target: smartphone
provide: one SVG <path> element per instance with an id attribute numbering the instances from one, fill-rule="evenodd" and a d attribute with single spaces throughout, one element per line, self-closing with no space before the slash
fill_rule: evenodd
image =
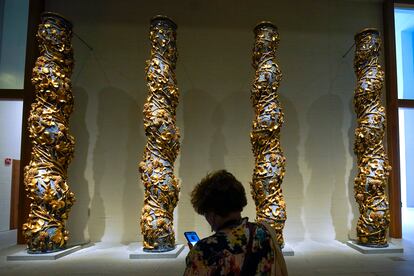
<path id="1" fill-rule="evenodd" d="M 192 231 L 190 232 L 184 232 L 184 235 L 186 238 L 190 247 L 193 247 L 200 239 L 197 234 L 197 233 Z"/>

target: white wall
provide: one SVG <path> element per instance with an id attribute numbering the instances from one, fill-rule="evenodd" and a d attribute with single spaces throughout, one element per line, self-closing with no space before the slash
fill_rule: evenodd
<path id="1" fill-rule="evenodd" d="M 0 103 L 0 231 L 7 231 L 10 227 L 10 210 L 11 186 L 12 166 L 5 166 L 5 158 L 20 159 L 22 113 L 23 105 L 21 101 L 5 101 L 1 100 Z"/>
<path id="2" fill-rule="evenodd" d="M 366 27 L 382 28 L 382 7 L 380 1 L 331 1 L 327 0 L 307 1 L 178 1 L 70 1 L 47 1 L 47 9 L 61 13 L 73 21 L 76 33 L 94 47 L 92 54 L 78 39 L 74 39 L 76 67 L 73 77 L 73 93 L 76 98 L 75 111 L 71 119 L 71 129 L 77 140 L 75 158 L 70 167 L 69 182 L 78 199 L 70 215 L 69 226 L 74 241 L 86 239 L 109 241 L 124 241 L 141 240 L 139 221 L 143 198 L 143 189 L 137 169 L 146 140 L 143 130 L 142 108 L 147 94 L 144 72 L 145 61 L 149 56 L 148 26 L 150 17 L 159 14 L 169 15 L 178 25 L 178 41 L 179 53 L 177 77 L 181 95 L 177 120 L 182 133 L 182 149 L 176 163 L 176 172 L 181 180 L 182 188 L 176 215 L 178 238 L 183 243 L 183 231 L 196 230 L 202 237 L 211 233 L 203 217 L 195 215 L 188 196 L 193 187 L 208 171 L 224 168 L 235 174 L 245 184 L 249 201 L 243 213 L 253 219 L 255 212 L 248 185 L 254 165 L 249 138 L 253 111 L 250 101 L 250 87 L 254 72 L 251 66 L 251 51 L 253 44 L 253 27 L 261 20 L 271 20 L 279 27 L 281 40 L 278 55 L 283 78 L 279 91 L 286 115 L 286 122 L 282 130 L 282 145 L 287 158 L 287 170 L 283 188 L 286 199 L 288 216 L 285 233 L 287 241 L 335 239 L 345 240 L 355 227 L 358 212 L 353 198 L 354 158 L 352 150 L 355 117 L 352 102 L 355 79 L 353 68 L 353 51 L 346 58 L 341 57 L 353 43 L 355 33 Z"/>

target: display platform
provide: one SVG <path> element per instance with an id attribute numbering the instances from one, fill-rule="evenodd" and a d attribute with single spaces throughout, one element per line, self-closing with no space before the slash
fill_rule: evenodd
<path id="1" fill-rule="evenodd" d="M 354 241 L 351 240 L 346 242 L 347 245 L 352 248 L 364 254 L 379 254 L 398 253 L 403 253 L 404 251 L 402 246 L 391 243 L 390 242 L 388 247 L 380 248 L 375 248 L 363 246 L 358 244 Z"/>
<path id="2" fill-rule="evenodd" d="M 158 259 L 173 258 L 177 258 L 179 255 L 183 250 L 185 246 L 184 244 L 178 244 L 175 249 L 167 252 L 153 252 L 155 253 L 149 252 L 144 252 L 142 243 L 136 244 L 135 242 L 135 247 L 133 244 L 132 247 L 134 252 L 129 254 L 129 259 Z"/>
<path id="3" fill-rule="evenodd" d="M 283 256 L 294 256 L 294 250 L 287 244 L 285 244 L 284 248 L 283 246 L 282 252 Z"/>
<path id="4" fill-rule="evenodd" d="M 82 245 L 76 245 L 60 251 L 50 253 L 38 254 L 31 254 L 27 253 L 27 250 L 25 249 L 16 253 L 7 256 L 7 261 L 23 261 L 44 260 L 56 260 L 63 257 L 82 249 Z"/>

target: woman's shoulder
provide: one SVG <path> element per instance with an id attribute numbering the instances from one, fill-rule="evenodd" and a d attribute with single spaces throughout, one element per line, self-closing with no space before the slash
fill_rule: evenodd
<path id="1" fill-rule="evenodd" d="M 246 221 L 246 226 L 253 229 L 257 232 L 262 233 L 266 233 L 264 234 L 270 235 L 267 230 L 265 226 L 262 223 L 258 222 L 254 222 Z"/>
<path id="2" fill-rule="evenodd" d="M 225 242 L 226 236 L 222 233 L 216 233 L 212 235 L 202 239 L 196 243 L 195 248 L 196 246 L 199 250 L 203 250 L 203 248 L 213 248 L 221 245 Z"/>
<path id="3" fill-rule="evenodd" d="M 210 255 L 208 256 L 219 254 L 224 251 L 227 250 L 231 252 L 236 251 L 241 251 L 237 248 L 244 246 L 246 242 L 245 239 L 245 235 L 244 228 L 240 226 L 228 229 L 224 231 L 219 231 L 212 235 L 202 239 L 195 244 L 194 250 L 204 255 Z"/>
<path id="4" fill-rule="evenodd" d="M 266 227 L 261 223 L 255 222 L 247 222 L 247 226 L 251 229 L 253 229 L 254 233 L 253 236 L 255 241 L 261 243 L 270 243 L 272 238 Z"/>

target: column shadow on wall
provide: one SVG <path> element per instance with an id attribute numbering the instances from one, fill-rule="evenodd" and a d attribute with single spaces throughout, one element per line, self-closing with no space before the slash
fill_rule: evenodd
<path id="1" fill-rule="evenodd" d="M 226 141 L 225 137 L 223 133 L 223 125 L 226 120 L 226 116 L 222 106 L 220 103 L 216 103 L 215 107 L 211 107 L 213 111 L 211 117 L 211 121 L 213 128 L 211 132 L 212 133 L 212 137 L 209 149 L 209 158 L 210 168 L 213 170 L 218 170 L 225 169 L 225 164 L 224 157 L 227 153 Z"/>
<path id="2" fill-rule="evenodd" d="M 106 146 L 102 137 L 105 137 L 107 131 L 102 125 L 104 122 L 104 117 L 103 113 L 106 112 L 105 108 L 109 108 L 104 103 L 104 99 L 102 99 L 103 91 L 100 90 L 97 108 L 98 111 L 96 141 L 93 156 L 93 168 L 94 190 L 90 208 L 90 216 L 91 218 L 89 222 L 89 235 L 92 241 L 101 241 L 105 231 L 105 207 L 101 191 L 102 183 L 107 164 L 106 151 Z"/>
<path id="3" fill-rule="evenodd" d="M 250 141 L 250 134 L 252 126 L 252 121 L 254 117 L 254 109 L 252 106 L 250 99 L 250 92 L 248 87 L 244 90 L 242 89 L 234 91 L 230 94 L 220 103 L 223 114 L 222 118 L 216 118 L 222 121 L 221 122 L 222 126 L 221 127 L 223 132 L 229 136 L 230 140 L 228 144 L 231 149 L 227 149 L 225 153 L 232 157 L 232 163 L 226 166 L 233 169 L 236 178 L 240 178 L 240 173 L 246 173 L 246 168 L 249 172 L 249 181 L 251 181 L 254 168 L 254 157 Z M 243 166 L 239 163 L 235 164 L 234 161 L 240 161 L 241 158 L 248 157 L 252 163 L 250 164 L 243 162 Z M 234 157 L 238 158 L 234 160 Z"/>
<path id="4" fill-rule="evenodd" d="M 344 125 L 344 111 L 343 107 L 344 105 L 340 97 L 332 94 L 332 102 L 335 102 L 333 109 L 336 113 L 337 119 L 339 122 L 339 128 L 334 128 L 333 135 L 335 152 L 339 156 L 341 156 L 340 160 L 334 163 L 336 167 L 334 175 L 334 183 L 331 199 L 331 206 L 330 210 L 335 232 L 335 239 L 342 242 L 346 241 L 349 230 L 348 223 L 348 216 L 350 209 L 348 201 L 349 197 L 348 190 L 348 184 L 346 180 L 346 148 L 344 140 L 343 141 L 344 134 L 342 129 L 347 129 Z"/>
<path id="5" fill-rule="evenodd" d="M 223 167 L 233 174 L 243 184 L 249 204 L 243 210 L 242 216 L 248 216 L 250 221 L 256 220 L 256 208 L 252 197 L 250 184 L 254 168 L 254 157 L 250 140 L 250 135 L 252 124 L 254 109 L 251 104 L 249 87 L 250 79 L 247 79 L 239 84 L 240 88 L 228 94 L 221 102 L 219 106 L 222 111 L 223 115 L 216 119 L 221 121 L 219 129 L 227 139 L 222 141 L 223 150 L 218 151 L 218 146 L 217 153 L 218 157 L 223 158 Z"/>
<path id="6" fill-rule="evenodd" d="M 142 111 L 146 95 L 146 92 L 137 92 L 138 99 L 129 99 L 125 107 L 125 111 L 129 119 L 127 119 L 128 131 L 126 142 L 127 157 L 124 171 L 125 179 L 125 186 L 123 192 L 123 219 L 124 223 L 122 241 L 125 243 L 132 241 L 142 240 L 140 228 L 141 209 L 143 205 L 144 197 L 144 189 L 138 169 L 138 165 L 142 158 L 146 142 L 146 138 L 143 132 L 143 118 Z"/>
<path id="7" fill-rule="evenodd" d="M 84 243 L 89 237 L 85 237 L 85 231 L 88 223 L 89 215 L 89 211 L 86 207 L 90 205 L 89 184 L 85 176 L 88 154 L 90 136 L 86 124 L 86 113 L 88 106 L 88 92 L 82 87 L 77 86 L 72 89 L 75 101 L 74 111 L 70 119 L 70 130 L 75 139 L 75 149 L 74 158 L 69 166 L 68 172 L 69 178 L 69 185 L 75 194 L 76 201 L 69 215 L 68 226 L 71 238 L 70 243 L 76 243 L 74 244 Z"/>
<path id="8" fill-rule="evenodd" d="M 286 209 L 287 215 L 286 226 L 290 226 L 292 234 L 292 238 L 296 241 L 300 241 L 304 240 L 305 229 L 303 219 L 304 182 L 302 175 L 299 168 L 299 152 L 300 136 L 299 131 L 300 129 L 298 115 L 297 111 L 292 101 L 281 94 L 279 96 L 282 107 L 285 114 L 285 123 L 281 130 L 281 146 L 286 158 L 286 174 L 282 188 L 286 203 Z"/>
<path id="9" fill-rule="evenodd" d="M 348 192 L 349 196 L 348 198 L 352 213 L 351 226 L 348 236 L 349 239 L 356 239 L 356 229 L 357 223 L 359 216 L 359 211 L 357 203 L 354 197 L 354 178 L 356 177 L 358 169 L 357 166 L 357 160 L 356 156 L 353 151 L 355 138 L 354 132 L 355 134 L 356 122 L 357 118 L 354 110 L 353 99 L 352 97 L 348 104 L 350 114 L 352 114 L 351 124 L 348 130 L 349 143 L 347 148 L 349 153 L 352 158 L 352 168 L 349 174 L 349 179 L 347 183 Z"/>
<path id="10" fill-rule="evenodd" d="M 307 120 L 309 129 L 305 145 L 305 159 L 311 171 L 309 183 L 305 190 L 304 211 L 308 237 L 313 240 L 324 240 L 334 238 L 341 239 L 347 231 L 347 223 L 348 205 L 346 200 L 345 165 L 346 167 L 345 153 L 345 149 L 342 132 L 343 122 L 343 110 L 341 98 L 337 95 L 329 94 L 320 97 L 312 103 L 307 114 Z"/>
<path id="11" fill-rule="evenodd" d="M 210 127 L 210 120 L 208 119 L 211 115 L 213 109 L 217 107 L 217 102 L 210 94 L 205 91 L 198 89 L 190 89 L 181 93 L 181 101 L 183 108 L 183 120 L 184 132 L 182 131 L 179 174 L 181 181 L 181 185 L 180 198 L 178 206 L 178 221 L 177 234 L 181 236 L 184 231 L 196 231 L 196 214 L 191 204 L 190 198 L 190 194 L 193 188 L 211 169 L 211 164 L 207 164 L 211 161 L 212 156 L 206 143 L 213 134 Z M 220 134 L 217 134 L 217 139 L 219 139 Z M 199 233 L 201 237 L 204 234 Z"/>
<path id="12" fill-rule="evenodd" d="M 120 88 L 110 86 L 101 90 L 98 95 L 97 136 L 93 159 L 93 174 L 95 185 L 91 208 L 90 232 L 91 240 L 100 241 L 106 232 L 106 224 L 111 224 L 111 229 L 120 229 L 124 231 L 122 237 L 113 237 L 113 239 L 123 241 L 136 240 L 138 233 L 139 204 L 142 205 L 143 197 L 139 190 L 138 173 L 137 164 L 138 160 L 137 156 L 145 143 L 139 133 L 138 102 Z M 119 208 L 113 204 L 115 208 L 108 211 L 105 210 L 105 200 L 119 202 Z"/>

